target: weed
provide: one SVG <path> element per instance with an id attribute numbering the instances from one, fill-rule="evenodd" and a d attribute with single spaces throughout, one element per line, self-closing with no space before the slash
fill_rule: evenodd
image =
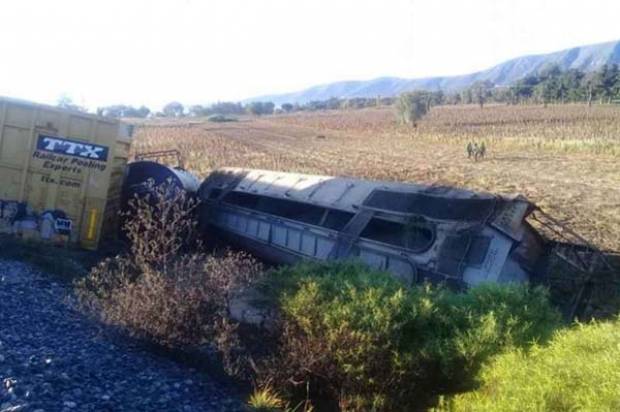
<path id="1" fill-rule="evenodd" d="M 480 376 L 481 387 L 475 391 L 443 400 L 438 409 L 442 411 L 523 411 L 556 410 L 615 411 L 620 409 L 620 334 L 620 319 L 615 321 L 581 324 L 557 333 L 548 345 L 534 347 L 531 351 L 515 350 L 499 356 L 482 369 Z"/>
<path id="2" fill-rule="evenodd" d="M 151 197 L 137 198 L 134 202 L 134 212 L 125 225 L 125 230 L 130 241 L 130 253 L 105 260 L 92 270 L 89 276 L 77 282 L 76 287 L 78 297 L 83 307 L 107 323 L 122 328 L 130 335 L 150 340 L 168 347 L 178 347 L 207 344 L 219 350 L 228 373 L 237 374 L 241 368 L 237 354 L 239 341 L 236 335 L 236 325 L 228 317 L 229 300 L 234 292 L 242 288 L 261 271 L 260 265 L 246 254 L 207 255 L 197 250 L 188 249 L 188 239 L 196 239 L 195 226 L 191 213 L 194 204 L 186 198 L 184 193 L 165 185 L 153 191 Z"/>

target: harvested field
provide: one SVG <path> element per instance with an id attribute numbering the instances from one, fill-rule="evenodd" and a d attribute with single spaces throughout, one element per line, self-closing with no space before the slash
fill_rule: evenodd
<path id="1" fill-rule="evenodd" d="M 215 124 L 197 119 L 147 122 L 139 127 L 134 148 L 136 152 L 178 148 L 186 158 L 186 168 L 203 177 L 216 167 L 232 166 L 415 182 L 448 185 L 500 193 L 522 193 L 603 249 L 620 250 L 620 107 L 573 105 L 549 106 L 496 106 L 481 108 L 474 106 L 437 106 L 414 128 L 397 125 L 392 107 L 346 111 L 308 112 L 258 118 L 244 118 L 237 122 Z M 476 163 L 467 158 L 465 146 L 471 140 L 486 143 L 488 157 Z"/>

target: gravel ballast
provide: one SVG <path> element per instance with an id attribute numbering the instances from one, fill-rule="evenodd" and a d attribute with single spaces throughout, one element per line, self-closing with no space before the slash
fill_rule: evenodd
<path id="1" fill-rule="evenodd" d="M 244 410 L 243 403 L 220 383 L 202 372 L 151 352 L 134 341 L 120 337 L 111 338 L 104 326 L 74 310 L 67 302 L 71 295 L 70 288 L 24 263 L 0 259 L 0 412 L 29 411 L 37 412 L 74 411 L 228 411 Z"/>

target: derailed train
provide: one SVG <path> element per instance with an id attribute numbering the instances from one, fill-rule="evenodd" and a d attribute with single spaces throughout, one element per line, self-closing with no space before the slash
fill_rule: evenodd
<path id="1" fill-rule="evenodd" d="M 389 271 L 408 285 L 422 281 L 445 282 L 456 287 L 464 287 L 486 282 L 521 282 L 532 280 L 542 270 L 548 250 L 547 241 L 525 220 L 536 206 L 522 196 L 506 197 L 451 188 L 404 183 L 370 181 L 358 179 L 233 168 L 225 168 L 212 172 L 200 187 L 198 194 L 201 201 L 199 216 L 201 227 L 272 262 L 291 263 L 304 259 L 324 260 L 354 258 L 365 262 L 372 267 Z"/>
<path id="2" fill-rule="evenodd" d="M 466 286 L 486 281 L 503 282 L 532 280 L 536 275 L 545 273 L 546 258 L 551 252 L 589 276 L 604 258 L 591 244 L 547 215 L 547 226 L 563 243 L 541 236 L 528 222 L 528 217 L 546 216 L 524 197 L 506 197 L 442 187 L 242 169 L 215 170 L 203 183 L 185 170 L 145 160 L 176 158 L 180 166 L 182 160 L 175 149 L 136 155 L 137 162 L 128 163 L 133 127 L 114 119 L 18 100 L 0 97 L 0 241 L 8 234 L 28 239 L 47 241 L 60 245 L 77 244 L 84 249 L 97 249 L 101 239 L 115 235 L 119 226 L 119 210 L 125 209 L 133 196 L 148 193 L 154 185 L 167 181 L 201 199 L 199 214 L 202 227 L 253 251 L 256 255 L 275 262 L 293 262 L 303 259 L 334 259 L 357 258 L 374 267 L 388 270 L 407 283 L 430 279 Z"/>

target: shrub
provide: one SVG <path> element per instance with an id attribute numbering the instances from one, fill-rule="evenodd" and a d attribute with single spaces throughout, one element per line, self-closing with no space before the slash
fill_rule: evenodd
<path id="1" fill-rule="evenodd" d="M 540 287 L 532 288 L 526 285 L 503 285 L 487 283 L 470 289 L 465 293 L 454 293 L 442 291 L 435 295 L 435 311 L 432 318 L 433 328 L 439 338 L 431 344 L 431 349 L 440 361 L 440 365 L 445 373 L 468 384 L 473 384 L 472 377 L 483 362 L 491 356 L 501 351 L 505 348 L 516 347 L 526 348 L 536 341 L 546 341 L 551 337 L 553 332 L 560 324 L 560 314 L 550 306 L 547 291 Z"/>
<path id="2" fill-rule="evenodd" d="M 401 94 L 396 102 L 396 109 L 398 117 L 402 123 L 415 126 L 418 120 L 422 118 L 427 113 L 430 108 L 432 94 L 425 91 L 414 91 Z"/>
<path id="3" fill-rule="evenodd" d="M 285 406 L 285 403 L 271 387 L 266 387 L 263 389 L 257 390 L 252 393 L 248 402 L 248 406 L 253 410 L 257 412 L 274 412 L 283 410 Z"/>
<path id="4" fill-rule="evenodd" d="M 225 367 L 232 373 L 236 372 L 237 360 L 233 353 L 239 346 L 234 323 L 228 318 L 228 303 L 233 293 L 244 286 L 260 272 L 260 266 L 248 255 L 228 253 L 220 256 L 210 255 L 191 250 L 189 245 L 196 241 L 195 224 L 192 218 L 194 203 L 186 198 L 184 193 L 164 185 L 153 189 L 150 196 L 134 199 L 133 204 L 133 213 L 124 226 L 130 245 L 129 253 L 105 260 L 91 270 L 89 275 L 76 284 L 77 295 L 83 307 L 106 323 L 119 327 L 132 336 L 153 341 L 168 347 L 209 344 L 218 348 L 223 357 Z"/>
<path id="5" fill-rule="evenodd" d="M 219 257 L 196 253 L 180 257 L 166 266 L 166 270 L 142 266 L 139 271 L 132 257 L 120 256 L 105 260 L 92 270 L 88 278 L 79 283 L 79 295 L 83 304 L 96 312 L 105 323 L 121 327 L 132 336 L 149 339 L 166 346 L 192 345 L 215 341 L 218 332 L 226 328 L 228 303 L 232 293 L 246 284 L 251 276 L 258 272 L 258 267 L 254 260 L 246 256 L 232 253 Z"/>
<path id="6" fill-rule="evenodd" d="M 198 236 L 194 214 L 197 204 L 195 199 L 187 196 L 187 193 L 168 181 L 156 186 L 153 181 L 149 179 L 143 189 L 145 194 L 129 200 L 129 211 L 124 211 L 122 229 L 129 243 L 130 250 L 128 255 L 139 271 L 155 268 L 166 271 L 169 264 L 173 264 L 179 255 L 196 244 L 198 240 Z"/>
<path id="7" fill-rule="evenodd" d="M 208 117 L 207 120 L 211 122 L 236 122 L 238 118 L 233 117 L 229 117 L 221 114 L 215 114 Z"/>
<path id="8" fill-rule="evenodd" d="M 579 324 L 572 328 L 558 332 L 547 346 L 536 346 L 529 353 L 516 349 L 499 356 L 481 370 L 480 377 L 482 385 L 478 390 L 457 396 L 442 403 L 439 410 L 446 411 L 541 411 L 545 410 L 562 411 L 582 410 L 587 411 L 620 411 L 620 329 L 620 319 L 610 322 L 592 323 L 587 325 Z"/>
<path id="9" fill-rule="evenodd" d="M 466 387 L 472 382 L 471 378 L 488 357 L 508 347 L 525 347 L 548 336 L 559 321 L 559 315 L 548 305 L 546 292 L 539 288 L 530 289 L 524 286 L 484 285 L 462 294 L 427 285 L 406 289 L 389 275 L 354 263 L 341 262 L 337 263 L 306 263 L 274 272 L 264 283 L 263 290 L 280 301 L 282 310 L 281 339 L 277 353 L 258 367 L 259 381 L 272 382 L 291 397 L 302 396 L 301 390 L 309 386 L 312 397 L 345 410 L 398 410 L 423 406 L 430 401 L 429 394 Z"/>
<path id="10" fill-rule="evenodd" d="M 251 114 L 260 116 L 261 115 L 266 114 L 270 115 L 274 113 L 275 106 L 273 102 L 266 102 L 257 101 L 248 103 L 245 107 L 247 112 Z"/>
<path id="11" fill-rule="evenodd" d="M 308 400 L 301 401 L 295 405 L 291 406 L 281 398 L 277 392 L 275 392 L 271 386 L 267 386 L 261 389 L 256 389 L 251 395 L 248 401 L 249 409 L 255 412 L 313 412 L 314 408 Z"/>

